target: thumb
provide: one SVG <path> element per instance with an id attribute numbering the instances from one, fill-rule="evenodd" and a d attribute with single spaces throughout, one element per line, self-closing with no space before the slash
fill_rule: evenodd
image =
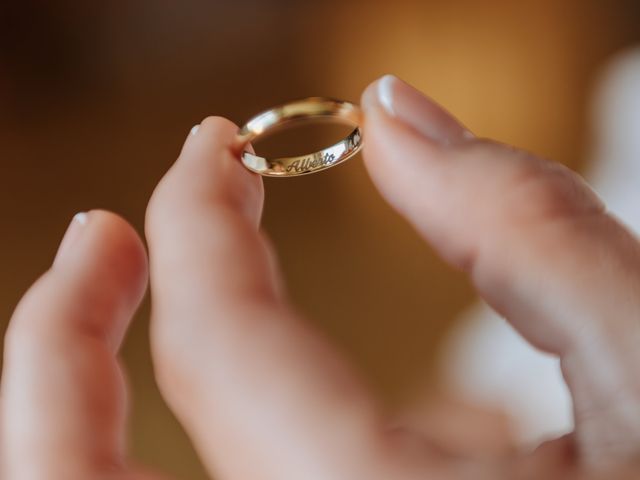
<path id="1" fill-rule="evenodd" d="M 480 294 L 532 344 L 561 358 L 563 372 L 573 396 L 579 452 L 590 462 L 600 463 L 636 455 L 640 446 L 640 389 L 635 366 L 640 360 L 640 295 L 640 246 L 634 237 L 605 212 L 603 205 L 579 176 L 564 167 L 497 143 L 476 138 L 447 112 L 406 83 L 387 75 L 366 89 L 362 102 L 365 113 L 365 163 L 380 192 L 448 262 L 468 272 Z"/>

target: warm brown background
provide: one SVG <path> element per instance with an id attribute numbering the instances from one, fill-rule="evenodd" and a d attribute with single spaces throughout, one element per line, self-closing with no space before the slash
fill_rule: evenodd
<path id="1" fill-rule="evenodd" d="M 225 115 L 238 122 L 272 104 L 303 96 L 326 95 L 356 100 L 364 86 L 380 74 L 393 72 L 417 85 L 452 110 L 477 133 L 513 143 L 579 168 L 588 141 L 587 100 L 594 76 L 608 55 L 640 39 L 640 7 L 637 0 L 537 0 L 331 1 L 313 2 L 277 0 L 152 0 L 85 2 L 2 1 L 0 5 L 0 205 L 1 225 L 0 316 L 6 322 L 22 292 L 49 264 L 68 221 L 76 211 L 99 207 L 116 210 L 142 230 L 145 204 L 154 186 L 174 159 L 191 126 L 208 114 Z M 453 317 L 474 297 L 463 277 L 447 269 L 378 196 L 358 159 L 343 166 L 309 178 L 268 180 L 265 225 L 277 247 L 294 297 L 300 306 L 350 354 L 389 402 L 400 402 L 426 384 L 437 341 Z M 144 306 L 134 323 L 123 353 L 133 389 L 132 447 L 134 457 L 185 479 L 206 478 L 188 442 L 164 405 L 154 385 L 147 342 L 148 306 Z M 280 147 L 300 151 L 305 145 L 289 136 L 280 138 Z"/>

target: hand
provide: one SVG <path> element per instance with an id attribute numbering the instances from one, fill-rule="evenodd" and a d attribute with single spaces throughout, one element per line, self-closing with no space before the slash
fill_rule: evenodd
<path id="1" fill-rule="evenodd" d="M 216 478 L 234 480 L 421 479 L 455 480 L 539 478 L 592 478 L 612 468 L 618 478 L 634 478 L 640 449 L 640 243 L 613 218 L 579 177 L 565 168 L 491 141 L 476 139 L 442 109 L 402 82 L 387 76 L 369 87 L 363 96 L 366 165 L 382 194 L 450 264 L 466 271 L 482 296 L 534 345 L 558 355 L 575 403 L 576 430 L 571 436 L 549 442 L 531 454 L 497 458 L 477 457 L 442 447 L 437 432 L 399 425 L 383 411 L 351 366 L 295 310 L 287 300 L 272 252 L 258 228 L 263 200 L 262 180 L 244 169 L 229 149 L 236 127 L 222 118 L 206 118 L 195 135 L 189 135 L 180 157 L 155 190 L 147 212 L 146 232 L 149 246 L 153 314 L 151 340 L 157 378 L 164 397 L 190 435 L 204 463 Z M 30 289 L 17 308 L 7 333 L 2 391 L 2 456 L 5 479 L 142 479 L 159 477 L 137 471 L 128 464 L 125 448 L 125 389 L 117 357 L 118 346 L 147 285 L 147 264 L 143 246 L 131 227 L 112 213 L 93 211 L 73 221 L 51 269 Z"/>

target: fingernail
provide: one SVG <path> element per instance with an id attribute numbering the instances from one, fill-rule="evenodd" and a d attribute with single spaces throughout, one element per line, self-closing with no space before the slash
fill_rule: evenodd
<path id="1" fill-rule="evenodd" d="M 199 123 L 198 125 L 193 126 L 191 130 L 190 129 L 190 134 L 191 136 L 195 136 L 197 134 L 200 127 Z"/>
<path id="2" fill-rule="evenodd" d="M 412 128 L 424 136 L 438 143 L 445 144 L 459 143 L 476 137 L 443 108 L 416 89 L 393 75 L 385 75 L 369 87 L 363 96 L 362 105 L 365 112 L 373 108 L 380 108 L 388 115 Z"/>
<path id="3" fill-rule="evenodd" d="M 57 265 L 63 264 L 72 252 L 73 248 L 89 220 L 89 214 L 85 212 L 80 212 L 73 217 L 61 242 L 54 260 L 54 266 Z"/>

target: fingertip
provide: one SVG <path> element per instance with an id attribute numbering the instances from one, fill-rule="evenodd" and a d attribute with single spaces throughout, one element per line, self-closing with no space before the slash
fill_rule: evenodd
<path id="1" fill-rule="evenodd" d="M 365 116 L 364 133 L 368 140 L 365 144 L 363 152 L 365 164 L 373 180 L 384 195 L 397 207 L 401 207 L 407 200 L 411 203 L 421 196 L 420 192 L 425 189 L 425 181 L 434 175 L 438 166 L 450 161 L 458 149 L 465 147 L 472 143 L 475 136 L 447 111 L 430 98 L 406 82 L 393 75 L 386 75 L 371 83 L 363 92 L 361 102 Z"/>
<path id="2" fill-rule="evenodd" d="M 146 289 L 148 282 L 148 259 L 145 245 L 135 228 L 124 218 L 112 212 L 103 210 L 93 210 L 88 213 L 87 226 L 90 222 L 95 222 L 95 242 L 100 245 L 95 255 L 104 255 L 106 263 L 110 264 L 110 271 L 119 277 L 115 281 L 130 286 L 126 291 L 130 293 L 131 303 L 138 304 Z"/>
<path id="3" fill-rule="evenodd" d="M 457 119 L 438 103 L 408 83 L 393 75 L 385 75 L 369 86 L 365 91 L 362 97 L 362 104 L 365 114 L 373 110 L 382 111 L 396 122 L 414 130 L 429 141 L 445 146 L 459 144 L 474 138 L 473 134 Z"/>
<path id="4" fill-rule="evenodd" d="M 367 109 L 363 130 L 363 134 L 367 139 L 363 147 L 363 158 L 364 164 L 373 182 L 387 200 L 397 208 L 404 210 L 404 204 L 417 200 L 416 194 L 425 188 L 425 177 L 433 175 L 433 163 L 442 158 L 444 153 L 437 144 L 428 141 L 414 131 L 395 121 L 380 108 Z"/>
<path id="5" fill-rule="evenodd" d="M 197 132 L 200 137 L 212 137 L 216 139 L 221 146 L 230 146 L 239 128 L 235 123 L 225 117 L 217 116 L 207 116 L 199 123 L 200 127 Z"/>
<path id="6" fill-rule="evenodd" d="M 375 98 L 375 90 L 379 79 L 377 79 L 372 82 L 368 84 L 366 88 L 362 92 L 360 100 L 360 104 L 365 114 L 369 112 L 372 109 L 367 107 L 371 106 L 375 106 L 377 102 Z"/>
<path id="7" fill-rule="evenodd" d="M 134 228 L 127 221 L 117 214 L 103 210 L 91 210 L 86 212 L 80 212 L 74 215 L 61 242 L 53 264 L 53 269 L 62 272 L 71 270 L 77 273 L 84 270 L 89 271 L 97 264 L 105 264 L 109 266 L 109 272 L 103 272 L 118 277 L 117 282 L 122 282 L 136 286 L 133 290 L 137 292 L 146 286 L 147 272 L 147 259 L 146 250 L 140 237 Z"/>
<path id="8" fill-rule="evenodd" d="M 227 149 L 234 153 L 235 140 L 239 129 L 237 125 L 227 118 L 219 116 L 207 116 L 200 122 L 194 125 L 190 130 L 186 138 L 179 160 L 183 158 L 183 153 L 188 149 L 215 146 L 217 150 L 223 150 Z"/>
<path id="9" fill-rule="evenodd" d="M 264 189 L 261 177 L 247 170 L 232 149 L 239 128 L 232 122 L 224 117 L 211 116 L 204 119 L 198 126 L 196 133 L 188 136 L 180 156 L 155 189 L 147 207 L 146 226 L 148 238 L 152 240 L 169 226 L 174 229 L 176 224 L 182 224 L 187 230 L 196 222 L 206 221 L 203 217 L 209 217 L 219 210 L 224 210 L 249 220 L 257 230 L 262 213 L 264 198 Z"/>
<path id="10" fill-rule="evenodd" d="M 237 144 L 239 128 L 235 123 L 225 117 L 215 116 L 208 116 L 199 124 L 195 135 L 201 136 L 207 136 L 208 141 L 214 140 L 219 148 L 228 150 L 232 157 L 236 159 L 240 162 L 240 151 L 237 151 Z M 243 149 L 255 154 L 255 151 L 251 143 L 243 143 Z M 245 168 L 242 172 L 260 180 L 260 176 L 252 172 Z"/>
<path id="11" fill-rule="evenodd" d="M 114 343 L 119 344 L 132 314 L 141 301 L 146 291 L 148 280 L 148 264 L 145 246 L 133 226 L 117 214 L 103 210 L 93 210 L 74 215 L 51 272 L 50 290 L 65 292 L 61 296 L 70 299 L 79 306 L 85 305 L 88 309 L 96 305 L 104 309 L 104 322 L 99 326 L 113 333 Z M 74 237 L 71 244 L 64 245 L 71 233 Z"/>

